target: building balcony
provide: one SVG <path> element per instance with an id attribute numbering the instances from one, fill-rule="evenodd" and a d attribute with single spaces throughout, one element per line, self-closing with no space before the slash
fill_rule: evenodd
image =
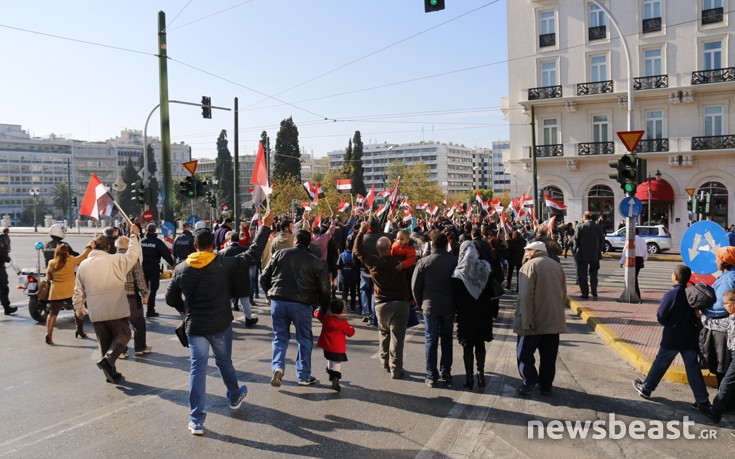
<path id="1" fill-rule="evenodd" d="M 655 75 L 657 76 L 638 77 L 634 78 L 633 86 L 634 90 L 642 90 L 664 88 L 668 88 L 668 75 Z"/>
<path id="2" fill-rule="evenodd" d="M 735 81 L 735 67 L 728 67 L 730 68 L 696 71 L 692 72 L 691 83 L 693 85 L 697 85 L 715 83 L 730 81 Z"/>
<path id="3" fill-rule="evenodd" d="M 645 19 L 642 22 L 642 30 L 643 34 L 658 31 L 662 30 L 662 18 L 660 17 Z"/>
<path id="4" fill-rule="evenodd" d="M 548 33 L 546 34 L 540 34 L 539 37 L 539 47 L 545 47 L 554 46 L 556 43 L 555 37 L 556 33 Z"/>
<path id="5" fill-rule="evenodd" d="M 636 153 L 643 152 L 669 152 L 669 138 L 661 138 L 659 139 L 645 139 L 640 141 L 635 151 Z"/>
<path id="6" fill-rule="evenodd" d="M 735 149 L 735 135 L 721 135 L 719 136 L 708 136 L 692 137 L 691 144 L 691 150 L 710 150 L 731 149 Z"/>
<path id="7" fill-rule="evenodd" d="M 588 31 L 588 35 L 589 41 L 600 40 L 606 38 L 606 25 L 601 26 L 589 27 Z"/>
<path id="8" fill-rule="evenodd" d="M 613 92 L 613 80 L 607 80 L 605 81 L 593 82 L 589 82 L 577 84 L 577 96 L 588 95 L 609 93 Z"/>
<path id="9" fill-rule="evenodd" d="M 549 145 L 537 145 L 535 148 L 536 157 L 556 157 L 563 156 L 563 144 L 551 144 Z"/>
<path id="10" fill-rule="evenodd" d="M 615 153 L 614 148 L 614 142 L 590 142 L 586 143 L 578 143 L 578 155 L 582 156 L 595 155 L 611 155 Z"/>
<path id="11" fill-rule="evenodd" d="M 710 9 L 702 10 L 702 25 L 714 24 L 715 23 L 723 22 L 724 12 L 723 7 L 714 8 Z"/>
<path id="12" fill-rule="evenodd" d="M 562 88 L 560 84 L 556 86 L 552 86 L 533 88 L 528 89 L 528 100 L 534 100 L 554 98 L 562 98 Z"/>

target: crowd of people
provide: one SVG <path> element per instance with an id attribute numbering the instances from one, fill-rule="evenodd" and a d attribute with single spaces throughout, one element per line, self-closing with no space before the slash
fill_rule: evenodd
<path id="1" fill-rule="evenodd" d="M 102 235 L 91 240 L 81 254 L 74 252 L 56 227 L 44 249 L 51 283 L 45 341 L 51 346 L 57 313 L 65 304 L 75 307 L 76 338 L 85 338 L 82 318 L 86 310 L 93 324 L 101 357 L 97 364 L 109 383 L 118 383 L 123 377 L 116 367 L 117 359 L 127 358 L 130 339 L 138 356 L 152 352 L 146 341 L 146 320 L 159 316 L 155 306 L 162 260 L 175 270 L 164 299 L 182 316 L 190 354 L 189 431 L 200 436 L 206 417 L 206 372 L 211 348 L 232 409 L 239 409 L 249 389 L 238 382 L 232 359 L 234 311 L 242 311 L 246 328 L 259 323 L 251 309 L 261 287 L 270 307 L 273 334 L 270 384 L 277 389 L 286 377 L 286 359 L 293 325 L 297 347 L 295 377 L 298 386 L 309 386 L 319 383 L 312 370 L 313 318 L 322 324 L 316 346 L 322 349 L 331 388 L 339 392 L 349 339 L 355 333 L 349 312 L 377 331 L 377 345 L 382 367 L 394 380 L 404 378 L 404 343 L 407 329 L 423 321 L 425 341 L 425 383 L 429 388 L 452 384 L 454 334 L 463 351 L 464 388 L 485 387 L 486 343 L 493 340 L 493 324 L 499 313 L 499 300 L 506 290 L 517 292 L 513 328 L 517 338 L 517 364 L 522 383 L 517 389 L 518 395 L 552 395 L 560 337 L 566 330 L 567 281 L 559 260 L 572 250 L 581 299 L 597 299 L 598 275 L 604 244 L 604 231 L 591 212 L 584 212 L 582 224 L 507 230 L 491 222 L 460 222 L 443 217 L 430 221 L 382 221 L 375 216 L 352 213 L 346 221 L 337 216 L 314 219 L 307 212 L 295 219 L 266 213 L 260 220 L 240 224 L 239 232 L 230 218 L 209 225 L 199 221 L 193 229 L 185 222 L 170 251 L 158 237 L 156 224 L 141 225 L 139 219 L 123 228 L 105 228 Z M 683 292 L 690 275 L 687 267 L 679 265 L 671 276 L 676 288 L 663 297 L 658 318 L 665 328 L 661 349 L 648 378 L 633 385 L 642 396 L 649 397 L 677 353 L 681 352 L 688 370 L 697 409 L 708 412 L 717 422 L 735 387 L 735 364 L 728 354 L 735 349 L 735 322 L 727 317 L 735 311 L 735 246 L 718 251 L 718 266 L 724 273 L 714 285 L 718 301 L 696 316 Z M 700 322 L 706 330 L 721 389 L 711 406 L 700 373 L 694 370 Z M 637 274 L 648 255 L 636 250 L 636 292 L 640 296 Z"/>

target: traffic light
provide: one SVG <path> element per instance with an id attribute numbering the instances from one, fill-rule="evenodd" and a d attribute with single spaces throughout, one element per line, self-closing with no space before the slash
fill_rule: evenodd
<path id="1" fill-rule="evenodd" d="M 202 96 L 201 102 L 202 106 L 202 114 L 203 118 L 207 119 L 211 119 L 211 97 L 206 96 Z"/>
<path id="2" fill-rule="evenodd" d="M 182 195 L 186 197 L 191 198 L 195 197 L 196 188 L 196 184 L 195 180 L 193 176 L 188 176 L 179 183 L 180 187 L 179 192 Z"/>
<path id="3" fill-rule="evenodd" d="M 649 179 L 647 171 L 647 160 L 642 158 L 637 158 L 636 171 L 636 185 L 640 184 L 648 181 Z"/>
<path id="4" fill-rule="evenodd" d="M 620 159 L 607 162 L 609 166 L 617 170 L 616 172 L 610 173 L 609 177 L 617 181 L 625 192 L 630 194 L 635 193 L 638 182 L 637 181 L 637 163 L 638 159 L 635 155 L 629 154 L 625 154 Z"/>
<path id="5" fill-rule="evenodd" d="M 431 12 L 443 10 L 445 7 L 445 1 L 443 0 L 424 0 L 425 8 L 425 12 Z"/>
<path id="6" fill-rule="evenodd" d="M 209 202 L 212 208 L 216 208 L 217 206 L 217 201 L 216 194 L 213 192 L 212 191 Z"/>
<path id="7" fill-rule="evenodd" d="M 75 207 L 77 207 L 78 203 L 78 200 L 76 196 L 72 196 L 72 205 Z"/>
<path id="8" fill-rule="evenodd" d="M 133 186 L 134 189 L 132 199 L 136 202 L 141 205 L 145 203 L 145 196 L 146 192 L 145 187 L 143 180 L 138 180 Z"/>

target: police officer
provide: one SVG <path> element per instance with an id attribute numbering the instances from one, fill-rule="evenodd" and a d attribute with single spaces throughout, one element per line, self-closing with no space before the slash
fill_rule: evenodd
<path id="1" fill-rule="evenodd" d="M 54 257 L 56 248 L 62 241 L 65 237 L 66 231 L 65 225 L 59 223 L 55 223 L 49 227 L 49 234 L 52 240 L 45 244 L 44 249 L 45 267 Z M 73 256 L 77 256 L 80 255 L 69 246 L 69 253 Z"/>
<path id="2" fill-rule="evenodd" d="M 194 244 L 194 237 L 191 231 L 190 223 L 186 222 L 182 224 L 183 232 L 173 241 L 173 253 L 177 263 L 184 261 L 188 256 L 190 254 L 196 251 Z"/>
<path id="3" fill-rule="evenodd" d="M 149 293 L 146 318 L 158 317 L 159 315 L 155 310 L 155 298 L 160 282 L 160 262 L 162 257 L 170 266 L 174 266 L 174 261 L 168 248 L 157 236 L 156 231 L 156 225 L 153 223 L 149 223 L 146 229 L 146 236 L 140 243 L 143 255 L 143 262 L 142 262 L 145 280 L 148 285 Z"/>

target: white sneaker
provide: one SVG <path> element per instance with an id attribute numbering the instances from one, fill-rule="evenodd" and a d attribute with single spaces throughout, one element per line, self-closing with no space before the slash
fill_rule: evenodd
<path id="1" fill-rule="evenodd" d="M 124 360 L 129 358 L 129 354 L 126 350 L 125 352 L 121 353 L 119 357 L 119 358 Z"/>
<path id="2" fill-rule="evenodd" d="M 150 354 L 152 351 L 152 347 L 148 346 L 143 350 L 139 351 L 135 351 L 135 353 L 137 356 L 146 354 Z"/>

